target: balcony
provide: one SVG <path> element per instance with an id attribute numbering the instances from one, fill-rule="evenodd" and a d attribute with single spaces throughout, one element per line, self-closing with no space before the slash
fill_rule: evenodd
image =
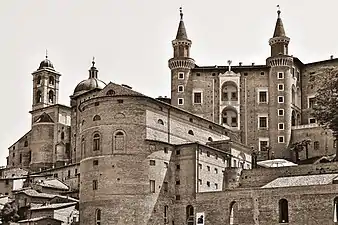
<path id="1" fill-rule="evenodd" d="M 294 130 L 303 129 L 307 129 L 319 127 L 320 126 L 316 123 L 311 123 L 313 124 L 308 124 L 302 125 L 292 126 L 291 129 Z"/>

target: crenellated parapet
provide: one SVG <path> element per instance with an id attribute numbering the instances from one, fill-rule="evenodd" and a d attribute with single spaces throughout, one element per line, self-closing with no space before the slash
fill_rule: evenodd
<path id="1" fill-rule="evenodd" d="M 266 64 L 272 67 L 288 66 L 291 67 L 293 63 L 293 57 L 285 55 L 277 55 L 279 56 L 275 56 L 267 58 L 267 60 Z"/>
<path id="2" fill-rule="evenodd" d="M 171 70 L 176 69 L 193 69 L 195 66 L 195 61 L 191 58 L 187 58 L 181 59 L 177 58 L 173 58 L 169 60 L 168 65 Z"/>

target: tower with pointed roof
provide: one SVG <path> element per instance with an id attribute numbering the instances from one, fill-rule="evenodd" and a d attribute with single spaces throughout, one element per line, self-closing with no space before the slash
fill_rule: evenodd
<path id="1" fill-rule="evenodd" d="M 33 111 L 39 109 L 52 105 L 56 104 L 58 103 L 59 87 L 59 79 L 61 74 L 56 71 L 52 63 L 48 58 L 46 53 L 46 58 L 41 62 L 39 67 L 36 71 L 32 73 L 33 77 L 33 100 L 32 109 Z"/>
<path id="2" fill-rule="evenodd" d="M 180 107 L 184 105 L 190 105 L 189 101 L 191 100 L 191 96 L 189 96 L 184 93 L 184 89 L 185 89 L 190 75 L 191 69 L 193 69 L 195 65 L 194 59 L 190 58 L 190 50 L 192 42 L 188 38 L 186 30 L 183 19 L 183 15 L 182 8 L 180 8 L 180 20 L 178 29 L 176 37 L 172 42 L 173 50 L 173 57 L 169 60 L 168 64 L 171 71 L 171 104 Z"/>

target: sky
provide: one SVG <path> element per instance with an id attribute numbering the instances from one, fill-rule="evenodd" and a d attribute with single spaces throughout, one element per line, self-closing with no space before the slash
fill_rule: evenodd
<path id="1" fill-rule="evenodd" d="M 304 63 L 329 59 L 331 55 L 338 56 L 338 31 L 336 13 L 338 6 L 338 0 L 252 0 L 172 0 L 168 1 L 154 0 L 101 0 L 97 1 L 87 0 L 16 0 L 4 1 L 0 2 L 0 64 L 2 83 L 0 91 L 1 100 L 0 121 L 1 126 L 0 151 L 0 165 L 5 165 L 9 146 L 30 130 L 31 124 L 30 112 L 32 104 L 32 72 L 36 70 L 45 56 L 46 49 L 55 69 L 62 74 L 60 82 L 59 103 L 69 105 L 69 97 L 78 83 L 87 78 L 93 55 L 99 72 L 99 78 L 107 83 L 111 81 L 118 84 L 127 84 L 135 90 L 152 97 L 170 96 L 170 72 L 167 61 L 173 56 L 171 41 L 175 38 L 179 21 L 179 7 L 183 7 L 185 25 L 189 39 L 192 40 L 191 55 L 199 66 L 227 65 L 227 60 L 232 60 L 234 66 L 243 61 L 243 65 L 256 64 L 264 64 L 270 52 L 268 41 L 272 36 L 277 16 L 277 4 L 281 6 L 281 15 L 287 36 L 291 38 L 289 46 L 289 54 L 300 58 Z"/>

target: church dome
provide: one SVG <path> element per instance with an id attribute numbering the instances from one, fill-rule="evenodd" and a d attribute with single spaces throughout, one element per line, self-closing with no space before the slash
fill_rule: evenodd
<path id="1" fill-rule="evenodd" d="M 74 91 L 74 95 L 95 89 L 103 89 L 106 85 L 104 82 L 98 79 L 98 71 L 96 67 L 95 66 L 94 67 L 95 63 L 93 58 L 92 66 L 89 71 L 89 78 L 86 80 L 81 81 L 76 87 Z"/>
<path id="2" fill-rule="evenodd" d="M 93 77 L 86 80 L 81 81 L 76 87 L 74 91 L 74 95 L 78 93 L 95 89 L 102 89 L 107 85 L 104 82 L 96 78 L 93 78 Z"/>
<path id="3" fill-rule="evenodd" d="M 47 55 L 46 57 L 40 64 L 39 69 L 43 69 L 46 68 L 54 70 L 54 67 L 52 63 L 48 58 Z"/>

